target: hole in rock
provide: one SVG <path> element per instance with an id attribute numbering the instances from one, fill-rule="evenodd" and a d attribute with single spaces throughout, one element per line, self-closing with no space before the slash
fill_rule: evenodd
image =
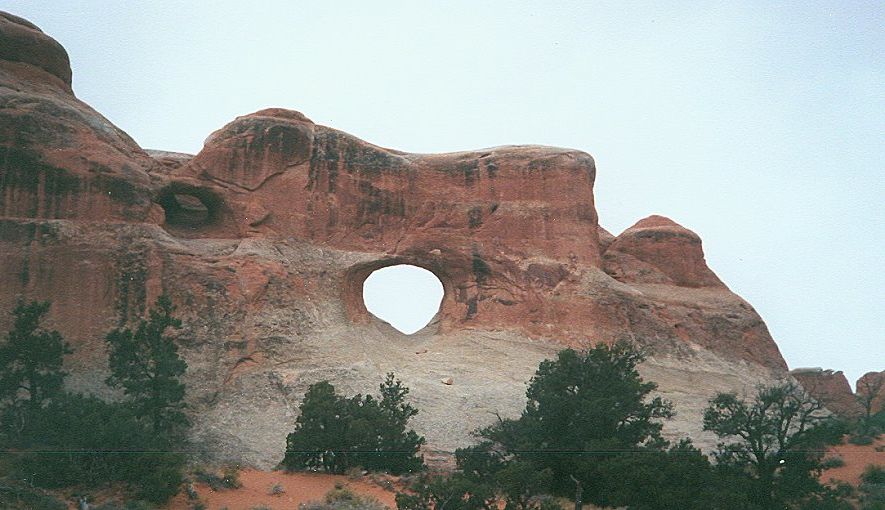
<path id="1" fill-rule="evenodd" d="M 160 203 L 166 213 L 166 222 L 171 225 L 189 227 L 195 227 L 207 224 L 212 220 L 212 212 L 209 205 L 201 198 L 191 194 L 181 193 L 170 193 L 161 198 Z"/>
<path id="2" fill-rule="evenodd" d="M 405 334 L 412 334 L 426 326 L 438 312 L 444 293 L 442 283 L 432 272 L 416 266 L 401 264 L 376 270 L 367 277 L 363 285 L 363 297 L 366 308 L 371 313 Z"/>

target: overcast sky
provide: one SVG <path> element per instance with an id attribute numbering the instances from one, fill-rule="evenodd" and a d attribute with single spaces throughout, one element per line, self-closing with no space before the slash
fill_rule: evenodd
<path id="1" fill-rule="evenodd" d="M 207 135 L 237 116 L 270 106 L 299 110 L 318 123 L 338 128 L 379 145 L 415 152 L 440 152 L 531 142 L 589 151 L 597 160 L 596 202 L 602 226 L 617 234 L 648 214 L 664 214 L 701 235 L 710 266 L 731 288 L 755 306 L 768 325 L 790 367 L 817 366 L 844 370 L 852 382 L 866 371 L 885 369 L 885 223 L 885 87 L 885 6 L 881 1 L 697 2 L 391 2 L 60 2 L 56 0 L 0 1 L 0 8 L 25 17 L 62 43 L 71 55 L 75 93 L 148 148 L 197 153 Z"/>

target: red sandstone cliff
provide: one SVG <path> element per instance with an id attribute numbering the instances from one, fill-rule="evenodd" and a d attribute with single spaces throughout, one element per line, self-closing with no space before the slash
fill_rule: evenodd
<path id="1" fill-rule="evenodd" d="M 885 371 L 880 372 L 869 372 L 863 375 L 856 383 L 856 395 L 862 407 L 869 401 L 871 415 L 880 412 L 885 411 Z"/>
<path id="2" fill-rule="evenodd" d="M 856 383 L 856 391 L 852 393 L 852 388 L 842 371 L 825 370 L 821 368 L 799 368 L 789 373 L 814 397 L 822 402 L 829 409 L 835 413 L 846 417 L 855 418 L 865 413 L 865 403 L 869 402 L 871 415 L 885 409 L 885 372 L 870 372 L 862 376 Z"/>
<path id="3" fill-rule="evenodd" d="M 195 439 L 221 457 L 272 465 L 307 383 L 330 378 L 348 391 L 372 388 L 378 375 L 394 368 L 410 385 L 423 410 L 418 422 L 432 446 L 445 450 L 468 440 L 467 432 L 496 414 L 521 408 L 524 386 L 539 361 L 562 347 L 628 339 L 647 347 L 652 355 L 644 370 L 678 406 L 680 420 L 671 425 L 673 434 L 699 434 L 699 412 L 714 391 L 738 390 L 786 374 L 786 366 L 762 319 L 749 304 L 731 292 L 706 265 L 699 236 L 665 217 L 650 216 L 615 237 L 599 227 L 592 193 L 596 169 L 592 157 L 582 151 L 538 146 L 511 146 L 448 154 L 411 154 L 379 147 L 334 129 L 317 125 L 299 112 L 271 108 L 240 117 L 213 133 L 197 156 L 146 151 L 71 93 L 68 57 L 60 45 L 23 19 L 1 14 L 0 29 L 0 310 L 9 310 L 17 297 L 52 300 L 51 320 L 76 350 L 67 362 L 71 387 L 101 393 L 106 361 L 102 337 L 107 328 L 138 318 L 161 292 L 169 293 L 185 317 L 179 340 L 189 365 L 188 393 L 195 419 Z M 362 304 L 362 283 L 373 270 L 402 262 L 425 267 L 439 277 L 446 291 L 438 317 L 423 331 L 407 338 L 373 319 Z M 437 385 L 442 375 L 456 382 L 442 390 Z M 463 422 L 452 426 L 446 416 L 465 415 Z M 0 332 L 8 327 L 9 317 L 0 313 Z"/>
<path id="4" fill-rule="evenodd" d="M 857 402 L 846 377 L 842 371 L 825 370 L 818 368 L 793 369 L 790 373 L 809 394 L 822 403 L 831 411 L 842 416 L 855 417 L 859 415 L 861 409 Z"/>

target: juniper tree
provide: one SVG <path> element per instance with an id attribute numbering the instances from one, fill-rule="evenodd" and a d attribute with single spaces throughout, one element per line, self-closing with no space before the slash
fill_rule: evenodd
<path id="1" fill-rule="evenodd" d="M 33 301 L 26 303 L 20 300 L 13 311 L 13 329 L 7 333 L 6 340 L 0 347 L 0 398 L 7 415 L 10 411 L 19 413 L 16 427 L 20 432 L 25 420 L 23 412 L 34 413 L 42 407 L 45 402 L 61 392 L 66 372 L 62 369 L 64 355 L 72 352 L 58 331 L 43 329 L 40 324 L 50 308 L 50 302 Z"/>
<path id="2" fill-rule="evenodd" d="M 778 508 L 826 493 L 818 478 L 822 469 L 823 454 L 827 445 L 838 442 L 840 431 L 832 417 L 823 410 L 823 404 L 813 398 L 795 383 L 788 382 L 771 386 L 761 386 L 753 400 L 749 402 L 732 393 L 721 393 L 711 399 L 704 416 L 704 429 L 713 432 L 722 439 L 715 454 L 721 467 L 732 467 L 749 476 L 754 486 L 751 492 L 759 506 L 763 508 Z"/>
<path id="3" fill-rule="evenodd" d="M 282 465 L 289 470 L 309 469 L 341 474 L 355 465 L 371 471 L 387 471 L 396 474 L 420 470 L 424 463 L 418 452 L 425 439 L 412 430 L 407 430 L 407 423 L 418 411 L 405 401 L 409 390 L 391 372 L 380 386 L 381 398 L 358 394 L 349 398 L 337 394 L 334 387 L 327 381 L 318 382 L 309 387 L 300 406 L 300 414 L 296 421 L 294 431 L 287 436 L 287 449 Z"/>
<path id="4" fill-rule="evenodd" d="M 556 359 L 542 361 L 526 391 L 527 403 L 520 419 L 501 419 L 499 423 L 476 432 L 484 441 L 474 447 L 461 450 L 460 467 L 475 476 L 486 480 L 499 478 L 506 466 L 525 462 L 533 469 L 514 468 L 513 474 L 527 472 L 550 472 L 550 491 L 567 496 L 574 488 L 571 477 L 579 479 L 591 501 L 607 505 L 609 489 L 599 482 L 604 478 L 603 470 L 610 459 L 628 452 L 662 449 L 666 444 L 660 434 L 662 420 L 673 416 L 672 403 L 649 395 L 658 387 L 655 383 L 642 380 L 636 367 L 644 358 L 643 353 L 631 344 L 620 342 L 612 346 L 601 344 L 583 352 L 567 349 L 559 352 Z M 526 479 L 519 482 L 526 487 L 539 486 L 542 480 Z"/>
<path id="5" fill-rule="evenodd" d="M 168 328 L 179 328 L 182 322 L 173 316 L 175 308 L 167 295 L 162 295 L 158 299 L 154 308 L 150 310 L 148 320 L 141 319 L 134 331 L 127 328 L 115 329 L 106 336 L 109 352 L 109 362 L 111 374 L 105 381 L 109 386 L 122 388 L 139 415 L 148 418 L 155 433 L 170 433 L 182 426 L 188 425 L 188 421 L 182 410 L 187 407 L 184 402 L 185 386 L 180 380 L 188 366 L 180 356 L 173 337 L 166 334 Z"/>

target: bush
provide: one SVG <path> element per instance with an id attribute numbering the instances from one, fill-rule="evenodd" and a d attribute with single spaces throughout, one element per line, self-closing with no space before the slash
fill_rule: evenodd
<path id="1" fill-rule="evenodd" d="M 820 466 L 822 470 L 827 470 L 844 466 L 845 462 L 843 458 L 837 455 L 838 456 L 833 456 L 825 457 L 822 461 Z"/>
<path id="2" fill-rule="evenodd" d="M 861 483 L 859 487 L 860 499 L 862 504 L 861 508 L 865 510 L 885 510 L 885 467 L 878 465 L 871 465 L 866 468 L 861 476 Z"/>
<path id="3" fill-rule="evenodd" d="M 163 502 L 176 493 L 182 480 L 180 472 L 185 460 L 182 454 L 169 452 L 171 445 L 162 438 L 154 435 L 150 427 L 138 419 L 132 409 L 123 404 L 112 404 L 93 397 L 66 394 L 36 412 L 34 424 L 22 440 L 28 448 L 13 461 L 13 468 L 17 475 L 38 487 L 51 488 L 78 486 L 86 488 L 100 487 L 115 482 L 127 483 L 140 498 L 155 502 Z"/>
<path id="4" fill-rule="evenodd" d="M 68 506 L 62 501 L 37 489 L 25 485 L 13 480 L 0 479 L 0 508 L 8 510 L 67 510 Z"/>
<path id="5" fill-rule="evenodd" d="M 717 467 L 686 439 L 670 447 L 660 434 L 663 420 L 673 416 L 672 404 L 651 395 L 657 385 L 642 379 L 636 369 L 644 355 L 630 344 L 618 343 L 611 347 L 600 345 L 585 352 L 562 350 L 555 360 L 542 361 L 527 391 L 527 406 L 518 420 L 503 420 L 476 433 L 482 442 L 455 452 L 459 473 L 447 480 L 433 480 L 415 488 L 411 494 L 397 495 L 399 509 L 421 510 L 454 504 L 460 508 L 480 509 L 491 503 L 481 495 L 492 493 L 504 499 L 507 510 L 539 510 L 543 504 L 545 493 L 571 497 L 580 487 L 584 501 L 607 507 L 627 507 L 634 510 L 767 510 L 784 507 L 753 500 L 766 488 L 750 474 L 758 472 L 744 444 L 726 446 Z M 752 406 L 731 395 L 721 395 L 712 401 L 704 424 L 724 437 L 744 437 L 743 426 L 760 427 L 751 434 L 769 448 L 780 439 L 788 441 L 784 449 L 766 453 L 786 462 L 788 469 L 782 469 L 777 489 L 797 503 L 835 509 L 844 507 L 840 495 L 821 487 L 814 477 L 819 467 L 810 451 L 837 435 L 838 429 L 817 418 L 815 403 L 802 400 L 789 388 L 767 389 L 762 396 L 774 404 L 761 410 L 742 412 Z M 778 423 L 795 423 L 799 428 L 785 437 L 768 435 Z M 746 425 L 739 419 L 748 415 L 763 417 Z M 765 413 L 782 410 L 783 422 Z M 455 500 L 445 499 L 454 493 Z"/>
<path id="6" fill-rule="evenodd" d="M 881 435 L 885 432 L 885 410 L 875 413 L 865 414 L 853 420 L 847 420 L 845 424 L 845 432 L 848 436 L 848 442 L 852 444 L 865 446 L 871 444 Z"/>
<path id="7" fill-rule="evenodd" d="M 222 471 L 222 483 L 226 488 L 235 489 L 242 487 L 242 484 L 239 479 L 239 466 L 231 464 L 224 467 Z"/>
<path id="8" fill-rule="evenodd" d="M 126 502 L 110 501 L 97 506 L 91 506 L 91 510 L 153 510 L 155 507 L 144 501 L 128 501 Z"/>
<path id="9" fill-rule="evenodd" d="M 15 452 L 10 469 L 19 477 L 38 487 L 57 488 L 76 486 L 86 489 L 102 487 L 115 483 L 124 483 L 140 498 L 159 504 L 176 493 L 182 480 L 184 434 L 187 421 L 181 413 L 184 386 L 177 380 L 187 366 L 177 355 L 176 348 L 163 331 L 180 323 L 170 315 L 173 309 L 167 297 L 158 300 L 158 310 L 150 310 L 151 321 L 141 321 L 137 331 L 117 330 L 108 335 L 112 376 L 107 382 L 122 386 L 130 399 L 123 403 L 108 403 L 96 398 L 62 392 L 65 373 L 62 369 L 63 355 L 71 352 L 58 332 L 41 329 L 40 322 L 49 309 L 49 303 L 19 303 L 14 310 L 14 325 L 0 351 L 0 439 Z"/>
<path id="10" fill-rule="evenodd" d="M 590 487 L 600 495 L 598 499 L 612 506 L 627 506 L 635 510 L 670 510 L 742 509 L 752 508 L 741 496 L 734 494 L 731 484 L 724 481 L 729 478 L 725 472 L 716 473 L 705 455 L 688 440 L 684 440 L 666 450 L 649 450 L 623 453 L 612 457 L 600 465 L 596 471 L 598 477 Z"/>
<path id="11" fill-rule="evenodd" d="M 476 432 L 483 440 L 480 444 L 456 452 L 457 465 L 469 479 L 494 486 L 505 495 L 511 508 L 525 508 L 532 496 L 548 493 L 570 497 L 575 489 L 574 476 L 582 484 L 585 500 L 601 505 L 610 503 L 609 487 L 601 481 L 606 463 L 629 452 L 657 451 L 667 444 L 660 437 L 661 421 L 673 415 L 671 403 L 650 395 L 657 385 L 641 378 L 636 368 L 643 359 L 642 353 L 630 344 L 620 342 L 611 347 L 601 344 L 582 353 L 569 349 L 559 352 L 556 359 L 542 361 L 526 392 L 527 403 L 520 419 L 503 421 Z"/>
<path id="12" fill-rule="evenodd" d="M 369 496 L 361 496 L 354 493 L 348 488 L 340 484 L 336 484 L 336 487 L 325 495 L 323 502 L 312 501 L 299 505 L 299 510 L 386 510 L 385 506 L 381 504 L 378 500 Z"/>
<path id="13" fill-rule="evenodd" d="M 412 493 L 397 493 L 395 499 L 398 510 L 433 510 L 443 508 L 447 510 L 497 510 L 498 506 L 494 489 L 490 486 L 472 479 L 458 472 L 448 477 L 438 476 L 426 477 L 412 485 Z"/>
<path id="14" fill-rule="evenodd" d="M 296 422 L 295 429 L 287 438 L 287 447 L 282 466 L 289 470 L 321 470 L 336 474 L 342 474 L 356 466 L 371 471 L 387 471 L 397 474 L 420 470 L 423 466 L 423 458 L 417 453 L 425 440 L 412 430 L 406 430 L 408 420 L 418 412 L 404 401 L 409 390 L 391 373 L 380 386 L 381 398 L 358 395 L 348 398 L 337 395 L 333 386 L 325 380 L 310 386 L 300 407 L 301 413 Z"/>
<path id="15" fill-rule="evenodd" d="M 210 489 L 216 492 L 231 489 L 236 489 L 242 487 L 239 477 L 239 467 L 232 465 L 228 465 L 223 468 L 220 474 L 205 471 L 201 469 L 194 472 L 194 478 L 199 482 L 208 485 Z"/>
<path id="16" fill-rule="evenodd" d="M 873 444 L 875 438 L 871 436 L 867 435 L 851 435 L 848 439 L 849 443 L 860 446 L 865 446 Z"/>

